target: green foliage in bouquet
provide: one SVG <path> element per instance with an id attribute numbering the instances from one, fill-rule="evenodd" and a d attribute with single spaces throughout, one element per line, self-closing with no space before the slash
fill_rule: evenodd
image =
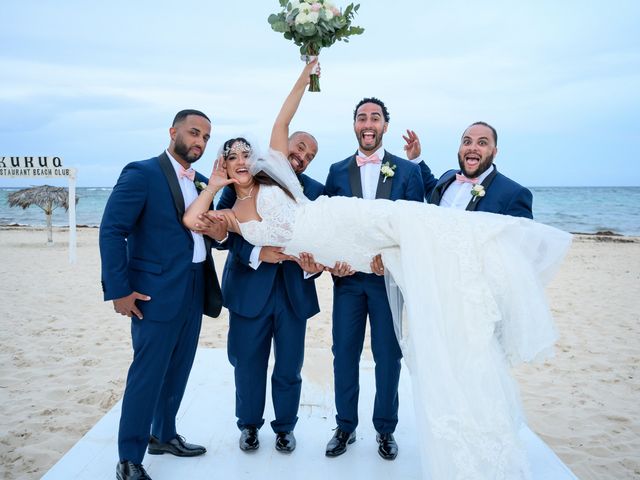
<path id="1" fill-rule="evenodd" d="M 301 55 L 314 56 L 319 54 L 321 49 L 331 46 L 337 41 L 348 42 L 351 35 L 359 35 L 364 32 L 364 28 L 350 25 L 359 8 L 360 4 L 349 4 L 342 12 L 329 0 L 278 0 L 283 11 L 269 16 L 268 21 L 274 31 L 282 33 L 287 40 L 291 40 L 300 47 Z M 317 75 L 312 75 L 309 91 L 319 91 L 319 83 Z"/>

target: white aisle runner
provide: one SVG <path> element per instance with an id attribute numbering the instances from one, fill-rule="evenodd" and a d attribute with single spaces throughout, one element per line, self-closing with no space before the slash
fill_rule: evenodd
<path id="1" fill-rule="evenodd" d="M 208 452 L 201 457 L 181 458 L 166 454 L 160 456 L 146 455 L 143 463 L 150 476 L 155 480 L 188 478 L 193 479 L 227 478 L 237 480 L 275 479 L 334 480 L 421 479 L 409 375 L 404 368 L 400 383 L 400 420 L 395 435 L 400 453 L 395 461 L 386 461 L 379 457 L 371 418 L 374 395 L 373 362 L 362 360 L 360 371 L 360 425 L 357 431 L 357 440 L 344 455 L 336 458 L 325 458 L 324 451 L 335 424 L 333 401 L 331 352 L 318 349 L 307 349 L 303 374 L 303 390 L 298 423 L 296 427 L 297 448 L 290 456 L 274 450 L 275 437 L 268 423 L 274 418 L 268 390 L 264 425 L 260 432 L 260 449 L 247 455 L 238 448 L 239 431 L 235 425 L 233 372 L 224 349 L 199 349 L 178 418 L 178 432 L 186 437 L 187 441 L 205 446 Z M 117 434 L 120 411 L 120 401 L 44 476 L 43 480 L 74 479 L 114 479 L 117 460 Z M 576 479 L 558 458 L 555 464 L 549 464 L 549 449 L 534 433 L 523 430 L 534 469 L 534 479 Z M 542 465 L 535 458 L 546 458 L 548 464 Z"/>

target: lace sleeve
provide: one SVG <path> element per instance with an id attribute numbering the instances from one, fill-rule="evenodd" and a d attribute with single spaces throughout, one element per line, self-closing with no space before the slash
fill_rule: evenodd
<path id="1" fill-rule="evenodd" d="M 246 240 L 256 246 L 286 246 L 292 237 L 297 207 L 297 203 L 287 195 L 281 188 L 274 186 L 262 185 L 257 196 L 256 207 L 262 221 L 255 220 L 247 222 L 239 223 L 242 235 Z"/>

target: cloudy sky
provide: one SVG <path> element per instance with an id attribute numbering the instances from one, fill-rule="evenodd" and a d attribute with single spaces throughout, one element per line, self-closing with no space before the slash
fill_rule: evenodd
<path id="1" fill-rule="evenodd" d="M 403 131 L 408 128 L 416 130 L 422 140 L 423 156 L 437 175 L 455 166 L 459 138 L 466 125 L 481 119 L 495 125 L 499 134 L 499 154 L 496 160 L 500 170 L 526 186 L 640 185 L 640 169 L 636 166 L 640 141 L 640 1 L 612 0 L 606 4 L 592 0 L 484 1 L 363 1 L 355 23 L 367 29 L 363 35 L 322 52 L 322 93 L 307 93 L 292 128 L 310 130 L 319 140 L 321 150 L 307 172 L 324 182 L 330 164 L 356 151 L 352 120 L 353 106 L 365 95 L 383 98 L 392 116 L 384 147 L 401 155 Z M 112 186 L 125 163 L 157 155 L 168 145 L 168 128 L 175 113 L 182 108 L 200 108 L 213 119 L 213 135 L 198 169 L 208 174 L 219 146 L 227 137 L 244 134 L 266 145 L 274 117 L 302 68 L 297 47 L 271 30 L 266 17 L 279 9 L 278 0 L 212 1 L 113 1 L 107 2 L 26 0 L 5 2 L 0 11 L 0 155 L 56 155 L 79 170 L 79 186 Z M 0 179 L 0 186 L 30 185 L 29 179 Z"/>

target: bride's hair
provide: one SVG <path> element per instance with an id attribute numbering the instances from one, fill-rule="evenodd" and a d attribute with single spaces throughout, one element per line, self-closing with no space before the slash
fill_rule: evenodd
<path id="1" fill-rule="evenodd" d="M 225 160 L 234 149 L 232 148 L 234 144 L 239 143 L 242 151 L 247 151 L 253 153 L 251 145 L 244 137 L 237 137 L 227 140 L 222 147 L 222 155 Z M 259 185 L 272 185 L 281 188 L 285 193 L 288 196 L 295 201 L 295 197 L 287 188 L 283 186 L 263 171 L 259 171 L 253 175 L 254 181 Z"/>

